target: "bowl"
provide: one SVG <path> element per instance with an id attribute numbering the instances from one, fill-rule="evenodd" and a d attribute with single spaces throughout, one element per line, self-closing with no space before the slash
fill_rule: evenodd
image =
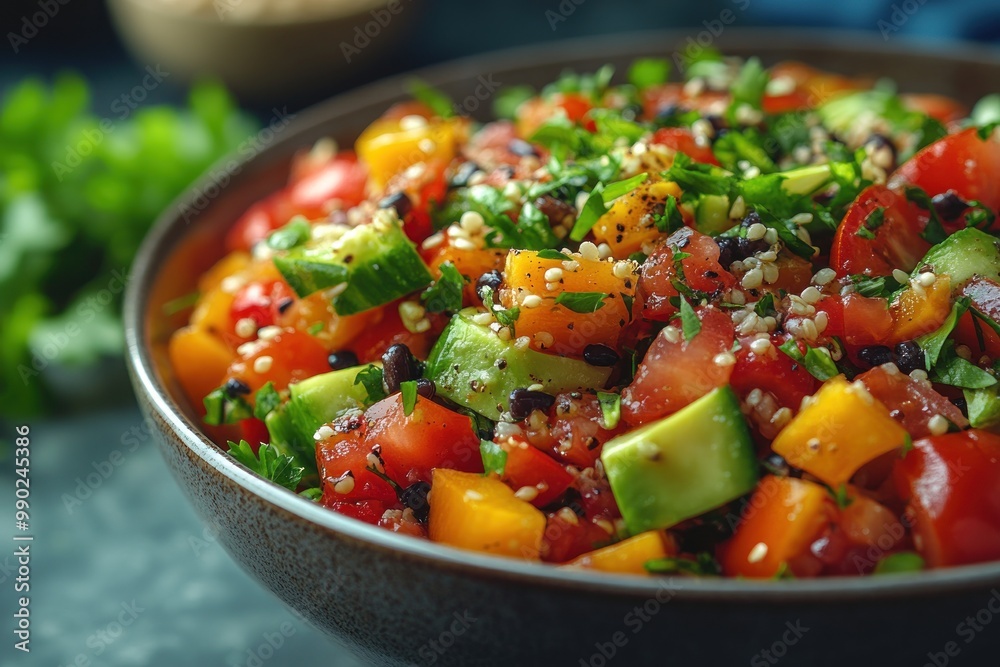
<path id="1" fill-rule="evenodd" d="M 986 627 L 1000 607 L 1000 563 L 880 577 L 777 581 L 632 577 L 573 571 L 464 551 L 396 535 L 327 510 L 258 477 L 229 458 L 200 432 L 196 417 L 172 377 L 163 345 L 179 321 L 161 315 L 164 302 L 192 291 L 197 275 L 220 256 L 225 229 L 245 207 L 282 184 L 293 152 L 328 134 L 346 143 L 402 93 L 402 79 L 396 77 L 335 98 L 296 117 L 263 152 L 246 161 L 219 165 L 164 212 L 138 255 L 125 302 L 129 367 L 141 407 L 155 428 L 165 460 L 203 519 L 217 531 L 219 543 L 252 575 L 298 613 L 364 659 L 375 665 L 554 665 L 602 667 L 613 660 L 622 665 L 772 665 L 787 655 L 794 665 L 996 664 L 1000 633 Z M 851 34 L 728 31 L 716 46 L 732 54 L 761 56 L 766 62 L 792 58 L 848 74 L 876 74 L 898 78 L 902 90 L 949 94 L 969 102 L 1000 87 L 1000 60 L 994 51 L 963 46 L 932 50 L 887 45 Z M 659 32 L 565 42 L 470 58 L 417 73 L 484 118 L 488 113 L 486 85 L 543 84 L 568 67 L 589 71 L 608 61 L 622 69 L 636 55 L 670 55 L 689 46 L 690 33 Z"/>
<path id="2" fill-rule="evenodd" d="M 240 96 L 258 100 L 270 100 L 300 93 L 322 82 L 324 88 L 351 78 L 376 62 L 379 56 L 391 51 L 399 33 L 408 25 L 412 25 L 421 3 L 399 0 L 388 4 L 383 0 L 335 0 L 327 7 L 297 12 L 249 14 L 247 8 L 263 4 L 258 0 L 107 0 L 113 20 L 130 51 L 143 63 L 160 66 L 178 78 L 187 80 L 207 76 L 218 78 Z"/>

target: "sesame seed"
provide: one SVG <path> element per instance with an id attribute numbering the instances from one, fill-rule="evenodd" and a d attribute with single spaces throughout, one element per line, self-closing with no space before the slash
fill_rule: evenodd
<path id="1" fill-rule="evenodd" d="M 352 471 L 348 471 L 335 480 L 334 485 L 334 491 L 339 494 L 349 494 L 355 489 L 355 480 Z"/>
<path id="2" fill-rule="evenodd" d="M 579 525 L 579 518 L 573 510 L 568 507 L 563 507 L 558 510 L 557 515 L 563 522 L 572 525 Z"/>
<path id="3" fill-rule="evenodd" d="M 894 269 L 892 272 L 892 277 L 898 282 L 905 285 L 909 280 L 909 274 L 899 269 Z"/>
<path id="4" fill-rule="evenodd" d="M 242 357 L 246 357 L 254 353 L 259 347 L 257 341 L 249 341 L 251 342 L 244 343 L 237 347 L 236 351 L 238 355 Z"/>
<path id="5" fill-rule="evenodd" d="M 521 336 L 516 338 L 514 342 L 514 348 L 521 350 L 526 349 L 530 344 L 530 339 L 526 336 Z"/>
<path id="6" fill-rule="evenodd" d="M 619 279 L 627 279 L 633 272 L 633 267 L 631 262 L 624 260 L 614 263 L 612 271 L 614 276 Z"/>
<path id="7" fill-rule="evenodd" d="M 267 373 L 271 368 L 273 364 L 273 357 L 265 355 L 257 358 L 254 362 L 253 369 L 256 373 L 261 374 Z"/>
<path id="8" fill-rule="evenodd" d="M 429 331 L 431 327 L 431 321 L 426 317 L 413 324 L 413 333 L 423 333 Z"/>
<path id="9" fill-rule="evenodd" d="M 821 300 L 824 296 L 815 286 L 810 286 L 801 291 L 801 299 L 808 304 L 814 304 Z"/>
<path id="10" fill-rule="evenodd" d="M 542 331 L 543 332 L 537 332 L 534 336 L 534 342 L 543 347 L 551 347 L 554 342 L 554 339 L 551 333 Z"/>
<path id="11" fill-rule="evenodd" d="M 718 366 L 733 366 L 736 362 L 736 357 L 729 351 L 716 354 L 713 358 L 713 363 Z"/>
<path id="12" fill-rule="evenodd" d="M 580 244 L 579 251 L 580 255 L 585 259 L 592 260 L 600 260 L 600 253 L 597 246 L 594 243 L 587 241 Z"/>
<path id="13" fill-rule="evenodd" d="M 836 277 L 836 271 L 830 268 L 825 268 L 816 272 L 816 273 L 813 277 L 812 282 L 817 285 L 824 286 L 833 281 Z"/>
<path id="14" fill-rule="evenodd" d="M 807 442 L 807 446 L 810 450 L 814 451 L 818 451 L 821 445 L 821 441 L 817 438 L 810 438 Z"/>
<path id="15" fill-rule="evenodd" d="M 770 423 L 779 428 L 782 428 L 790 422 L 793 416 L 792 411 L 787 407 L 782 407 L 775 411 L 770 420 Z"/>
<path id="16" fill-rule="evenodd" d="M 420 129 L 427 126 L 427 121 L 423 116 L 415 115 L 407 115 L 402 117 L 399 121 L 399 126 L 401 130 L 408 131 Z"/>
<path id="17" fill-rule="evenodd" d="M 919 382 L 927 382 L 929 377 L 926 371 L 922 369 L 915 369 L 908 374 L 910 378 Z"/>
<path id="18" fill-rule="evenodd" d="M 752 289 L 760 287 L 763 282 L 763 271 L 757 267 L 747 272 L 743 277 L 741 281 L 741 286 L 747 289 Z"/>
<path id="19" fill-rule="evenodd" d="M 255 320 L 251 318 L 241 318 L 236 322 L 235 329 L 235 333 L 242 338 L 249 338 L 257 332 L 257 324 Z"/>
<path id="20" fill-rule="evenodd" d="M 444 235 L 439 232 L 430 236 L 422 242 L 422 248 L 426 249 L 430 249 L 438 246 L 442 244 L 444 240 Z"/>
<path id="21" fill-rule="evenodd" d="M 729 214 L 729 218 L 734 219 L 742 219 L 746 213 L 746 206 L 743 198 L 740 194 L 736 199 L 730 209 Z"/>
<path id="22" fill-rule="evenodd" d="M 758 338 L 752 341 L 749 346 L 752 352 L 757 355 L 761 355 L 765 354 L 771 350 L 773 346 L 769 339 L 765 337 L 761 338 Z"/>
<path id="23" fill-rule="evenodd" d="M 755 563 L 759 562 L 765 558 L 768 552 L 768 545 L 762 542 L 758 542 L 750 551 L 747 557 L 747 561 L 750 563 Z"/>
<path id="24" fill-rule="evenodd" d="M 281 327 L 271 325 L 262 328 L 257 332 L 260 339 L 267 341 L 272 340 L 282 333 Z"/>
<path id="25" fill-rule="evenodd" d="M 804 212 L 795 215 L 790 218 L 790 222 L 797 225 L 805 225 L 811 223 L 813 220 L 813 213 Z"/>
<path id="26" fill-rule="evenodd" d="M 930 287 L 935 283 L 936 279 L 936 275 L 931 272 L 922 272 L 917 276 L 917 280 L 922 287 Z"/>
<path id="27" fill-rule="evenodd" d="M 532 486 L 524 486 L 515 491 L 514 495 L 519 499 L 526 502 L 532 502 L 538 495 L 538 490 Z"/>
<path id="28" fill-rule="evenodd" d="M 485 497 L 480 493 L 476 491 L 471 489 L 467 489 L 464 494 L 464 499 L 470 501 L 479 501 L 484 500 Z"/>
<path id="29" fill-rule="evenodd" d="M 767 231 L 767 227 L 761 223 L 753 223 L 747 228 L 746 237 L 748 241 L 754 241 L 763 239 Z"/>
<path id="30" fill-rule="evenodd" d="M 766 263 L 759 268 L 762 272 L 763 279 L 765 283 L 770 284 L 777 282 L 780 272 L 777 265 L 772 263 Z"/>
<path id="31" fill-rule="evenodd" d="M 553 267 L 546 270 L 544 274 L 544 278 L 547 283 L 557 283 L 563 279 L 563 270 L 558 268 Z"/>
<path id="32" fill-rule="evenodd" d="M 605 260 L 613 256 L 613 252 L 609 244 L 603 243 L 597 245 L 600 259 Z"/>
<path id="33" fill-rule="evenodd" d="M 419 150 L 425 153 L 431 153 L 435 152 L 437 148 L 437 144 L 432 140 L 428 138 L 424 138 L 419 141 L 417 146 Z"/>
<path id="34" fill-rule="evenodd" d="M 527 387 L 528 392 L 529 391 L 541 391 L 544 389 L 544 385 L 540 383 L 533 383 Z"/>
<path id="35" fill-rule="evenodd" d="M 804 337 L 809 340 L 816 340 L 819 336 L 818 328 L 813 320 L 806 318 L 808 319 L 803 319 L 801 324 Z"/>
<path id="36" fill-rule="evenodd" d="M 818 333 L 822 333 L 827 327 L 829 323 L 829 318 L 828 314 L 824 311 L 820 311 L 815 314 L 813 320 Z"/>
<path id="37" fill-rule="evenodd" d="M 487 312 L 478 313 L 472 317 L 473 322 L 478 325 L 482 326 L 486 326 L 490 324 L 494 321 L 494 317 L 491 313 Z"/>
<path id="38" fill-rule="evenodd" d="M 467 211 L 462 214 L 459 222 L 460 226 L 470 233 L 475 233 L 481 230 L 485 223 L 484 219 L 480 213 L 473 211 Z"/>
<path id="39" fill-rule="evenodd" d="M 930 430 L 931 434 L 936 436 L 946 434 L 949 428 L 949 423 L 946 418 L 939 414 L 935 414 L 928 420 L 928 429 Z"/>
<path id="40" fill-rule="evenodd" d="M 762 390 L 758 388 L 755 388 L 749 392 L 746 399 L 746 403 L 751 407 L 757 406 L 763 398 L 763 394 Z"/>
<path id="41" fill-rule="evenodd" d="M 666 326 L 662 331 L 664 336 L 668 342 L 672 343 L 676 343 L 680 342 L 681 338 L 681 332 L 678 328 L 671 326 Z"/>
<path id="42" fill-rule="evenodd" d="M 467 239 L 462 238 L 452 239 L 452 244 L 456 249 L 468 251 L 476 250 L 477 246 L 471 241 Z"/>
<path id="43" fill-rule="evenodd" d="M 576 272 L 580 267 L 580 263 L 575 260 L 566 260 L 562 262 L 562 267 L 564 271 L 569 272 Z"/>
<path id="44" fill-rule="evenodd" d="M 773 245 L 778 242 L 778 231 L 772 228 L 768 228 L 765 234 L 764 239 L 767 244 Z"/>
<path id="45" fill-rule="evenodd" d="M 522 300 L 521 305 L 526 308 L 535 308 L 542 305 L 542 297 L 532 294 L 530 294 L 525 296 Z"/>
<path id="46" fill-rule="evenodd" d="M 743 292 L 737 289 L 734 289 L 729 292 L 728 299 L 729 302 L 738 305 L 745 305 L 746 301 L 746 298 Z"/>
<path id="47" fill-rule="evenodd" d="M 315 441 L 320 441 L 326 439 L 335 435 L 334 429 L 328 425 L 323 425 L 315 432 L 313 437 Z"/>
<path id="48" fill-rule="evenodd" d="M 348 283 L 344 282 L 334 286 L 326 291 L 326 296 L 331 300 L 335 298 L 344 292 L 348 288 Z M 377 269 L 377 265 L 373 268 Z"/>
<path id="49" fill-rule="evenodd" d="M 237 292 L 245 286 L 247 281 L 243 276 L 228 276 L 222 280 L 220 284 L 220 288 L 224 293 L 233 294 Z"/>
<path id="50" fill-rule="evenodd" d="M 761 262 L 772 262 L 776 261 L 777 257 L 777 253 L 772 250 L 768 250 L 756 254 L 757 259 Z"/>

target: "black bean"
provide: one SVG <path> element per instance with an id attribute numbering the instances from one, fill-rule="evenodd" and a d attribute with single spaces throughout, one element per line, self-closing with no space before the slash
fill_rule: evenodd
<path id="1" fill-rule="evenodd" d="M 862 348 L 858 352 L 859 359 L 872 367 L 876 367 L 893 361 L 893 354 L 891 349 L 887 346 L 875 345 Z"/>
<path id="2" fill-rule="evenodd" d="M 251 390 L 249 386 L 241 380 L 234 378 L 230 378 L 225 384 L 223 392 L 232 397 L 246 395 L 250 394 Z"/>
<path id="3" fill-rule="evenodd" d="M 434 398 L 436 391 L 436 386 L 433 380 L 426 378 L 419 378 L 417 381 L 417 394 L 428 399 Z"/>
<path id="4" fill-rule="evenodd" d="M 341 350 L 333 352 L 328 355 L 328 363 L 332 370 L 340 370 L 359 365 L 359 360 L 356 354 L 350 350 Z"/>
<path id="5" fill-rule="evenodd" d="M 931 202 L 940 218 L 945 221 L 952 221 L 957 219 L 968 207 L 968 203 L 956 194 L 954 190 L 948 190 L 947 192 L 933 196 Z"/>
<path id="6" fill-rule="evenodd" d="M 284 314 L 294 303 L 294 299 L 290 297 L 286 297 L 281 299 L 277 302 L 277 307 L 279 314 Z"/>
<path id="7" fill-rule="evenodd" d="M 548 218 L 551 225 L 556 226 L 560 225 L 567 217 L 575 217 L 576 213 L 575 207 L 553 196 L 547 194 L 537 198 L 534 202 L 535 207 Z"/>
<path id="8" fill-rule="evenodd" d="M 777 454 L 771 454 L 761 462 L 762 467 L 771 474 L 782 477 L 801 477 L 801 471 L 793 468 L 788 463 L 783 457 Z"/>
<path id="9" fill-rule="evenodd" d="M 394 208 L 399 218 L 402 219 L 412 210 L 412 203 L 409 197 L 403 192 L 398 192 L 381 199 L 378 204 L 379 208 L 383 209 Z"/>
<path id="10" fill-rule="evenodd" d="M 962 397 L 948 399 L 968 418 L 968 405 L 966 399 Z"/>
<path id="11" fill-rule="evenodd" d="M 921 347 L 914 340 L 900 342 L 896 345 L 894 351 L 898 368 L 904 373 L 908 374 L 915 370 L 921 370 L 925 369 L 925 356 Z"/>
<path id="12" fill-rule="evenodd" d="M 551 408 L 555 401 L 555 397 L 549 394 L 543 392 L 520 388 L 512 391 L 509 397 L 510 408 L 510 412 L 514 421 L 520 421 L 525 419 L 535 410 L 547 411 Z"/>
<path id="13" fill-rule="evenodd" d="M 590 344 L 585 347 L 583 355 L 585 362 L 593 366 L 604 367 L 614 366 L 620 360 L 620 355 L 614 350 L 606 345 L 598 344 Z"/>
<path id="14" fill-rule="evenodd" d="M 477 279 L 476 286 L 476 293 L 483 299 L 483 292 L 485 288 L 491 289 L 494 293 L 499 289 L 503 282 L 503 277 L 500 271 L 496 270 L 492 270 L 482 275 Z"/>
<path id="15" fill-rule="evenodd" d="M 711 114 L 704 117 L 711 125 L 717 138 L 728 130 L 728 125 L 722 116 Z"/>
<path id="16" fill-rule="evenodd" d="M 890 171 L 895 167 L 897 153 L 895 145 L 890 139 L 883 135 L 878 133 L 873 133 L 865 143 L 865 146 L 871 146 L 873 150 L 888 148 L 892 155 L 892 164 L 889 169 Z"/>
<path id="17" fill-rule="evenodd" d="M 668 103 L 658 107 L 655 119 L 657 123 L 663 124 L 671 122 L 683 111 L 676 103 Z"/>
<path id="18" fill-rule="evenodd" d="M 400 383 L 407 381 L 416 380 L 419 376 L 419 367 L 408 347 L 404 344 L 397 343 L 390 346 L 382 356 L 383 368 L 383 380 L 386 390 L 390 394 L 400 391 Z"/>
<path id="19" fill-rule="evenodd" d="M 719 236 L 714 239 L 720 250 L 719 264 L 723 267 L 728 270 L 729 266 L 738 259 L 741 259 L 740 255 L 739 240 L 737 237 L 727 237 Z"/>
<path id="20" fill-rule="evenodd" d="M 532 144 L 519 138 L 513 138 L 508 145 L 508 150 L 515 155 L 521 157 L 534 156 L 538 157 L 538 153 Z"/>
<path id="21" fill-rule="evenodd" d="M 456 170 L 454 174 L 449 181 L 450 188 L 459 188 L 467 186 L 472 175 L 481 169 L 475 162 L 463 162 Z"/>
<path id="22" fill-rule="evenodd" d="M 426 522 L 429 514 L 429 505 L 427 497 L 432 485 L 425 481 L 418 481 L 403 489 L 399 496 L 400 502 L 405 506 L 412 510 L 416 519 L 421 522 Z"/>

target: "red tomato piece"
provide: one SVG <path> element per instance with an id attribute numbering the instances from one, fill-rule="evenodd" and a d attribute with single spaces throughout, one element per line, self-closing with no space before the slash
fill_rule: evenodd
<path id="1" fill-rule="evenodd" d="M 548 440 L 540 446 L 550 448 L 554 456 L 558 459 L 581 468 L 591 467 L 600 455 L 603 443 L 625 430 L 621 424 L 610 430 L 604 427 L 603 413 L 596 395 L 587 394 L 575 399 L 572 394 L 561 394 L 557 396 L 550 415 L 549 423 L 544 426 Z"/>
<path id="2" fill-rule="evenodd" d="M 538 507 L 543 507 L 553 502 L 563 495 L 575 479 L 565 467 L 540 450 L 521 439 L 511 438 L 499 444 L 507 454 L 507 458 L 502 479 L 516 491 L 523 487 L 532 487 L 538 489 L 538 495 L 530 502 Z"/>
<path id="3" fill-rule="evenodd" d="M 367 169 L 352 151 L 344 151 L 326 163 L 316 166 L 308 173 L 304 174 L 289 186 L 288 193 L 290 204 L 298 213 L 311 219 L 324 217 L 329 212 L 329 205 L 332 200 L 340 200 L 345 208 L 355 206 L 364 200 L 368 176 Z"/>
<path id="4" fill-rule="evenodd" d="M 581 517 L 572 518 L 562 511 L 548 514 L 546 528 L 543 538 L 542 557 L 546 562 L 561 563 L 569 561 L 576 557 L 593 549 L 610 540 L 608 532 L 593 522 Z"/>
<path id="5" fill-rule="evenodd" d="M 772 349 L 759 356 L 750 349 L 751 338 L 741 339 L 741 349 L 736 352 L 736 365 L 734 366 L 730 383 L 734 390 L 743 399 L 755 388 L 771 393 L 781 407 L 786 407 L 797 413 L 804 397 L 813 395 L 817 388 L 817 381 L 805 368 L 776 348 L 786 342 L 786 336 L 776 334 L 771 337 Z"/>
<path id="6" fill-rule="evenodd" d="M 828 317 L 828 324 L 823 333 L 826 338 L 838 337 L 849 346 L 858 347 L 884 343 L 893 330 L 894 323 L 886 299 L 865 297 L 859 294 L 851 294 L 844 296 L 827 296 L 814 305 L 818 312 L 825 312 Z"/>
<path id="7" fill-rule="evenodd" d="M 693 229 L 685 227 L 676 231 L 644 262 L 637 288 L 643 303 L 643 317 L 663 321 L 674 315 L 678 309 L 669 301 L 679 295 L 672 282 L 679 277 L 674 257 L 676 249 L 689 255 L 680 261 L 684 275 L 683 282 L 692 289 L 721 297 L 723 292 L 735 286 L 736 281 L 733 275 L 719 263 L 720 248 L 712 238 Z"/>
<path id="8" fill-rule="evenodd" d="M 697 162 L 705 163 L 719 166 L 719 163 L 712 150 L 711 146 L 707 144 L 703 145 L 698 143 L 690 130 L 683 128 L 661 128 L 652 135 L 651 143 L 662 145 L 685 154 Z"/>
<path id="9" fill-rule="evenodd" d="M 899 421 L 912 437 L 919 438 L 931 435 L 930 420 L 936 415 L 942 416 L 961 428 L 967 427 L 968 422 L 960 410 L 953 403 L 933 389 L 929 384 L 919 382 L 891 366 L 880 366 L 867 371 L 856 378 L 865 384 L 871 394 L 888 408 L 892 416 Z"/>
<path id="10" fill-rule="evenodd" d="M 919 440 L 914 443 L 914 448 L 896 463 L 894 475 L 899 494 L 910 502 L 908 509 L 913 518 L 914 544 L 931 567 L 976 563 L 1000 559 L 1000 436 L 974 429 Z"/>
<path id="11" fill-rule="evenodd" d="M 874 276 L 888 276 L 895 268 L 910 272 L 931 247 L 920 235 L 927 223 L 928 215 L 906 199 L 903 195 L 884 186 L 872 185 L 861 192 L 848 211 L 836 232 L 831 250 L 830 265 L 839 275 L 864 274 Z"/>
<path id="12" fill-rule="evenodd" d="M 274 324 L 277 320 L 279 314 L 278 309 L 283 300 L 294 297 L 292 290 L 283 280 L 260 281 L 252 282 L 243 287 L 234 297 L 230 310 L 231 322 L 234 324 L 242 319 L 251 319 L 255 321 L 258 328 Z"/>
<path id="13" fill-rule="evenodd" d="M 1000 179 L 1000 139 L 995 135 L 985 140 L 978 137 L 976 128 L 970 128 L 942 138 L 924 148 L 897 169 L 890 180 L 890 187 L 899 187 L 905 184 L 915 185 L 923 189 L 931 196 L 953 190 L 964 200 L 977 200 L 995 210 L 1000 209 L 1000 189 L 996 185 Z"/>
<path id="14" fill-rule="evenodd" d="M 985 354 L 991 358 L 1000 357 L 1000 336 L 987 324 L 974 318 L 971 312 L 967 312 L 959 321 L 954 336 L 957 342 L 970 347 L 976 357 Z M 970 298 L 972 307 L 996 322 L 1000 320 L 1000 284 L 985 278 L 976 276 L 963 286 L 958 294 Z"/>
<path id="15" fill-rule="evenodd" d="M 629 424 L 638 425 L 672 414 L 714 389 L 729 383 L 734 367 L 733 363 L 717 363 L 717 355 L 728 355 L 735 339 L 734 325 L 726 313 L 712 306 L 698 308 L 696 312 L 701 323 L 701 330 L 690 340 L 685 340 L 676 328 L 672 327 L 662 330 L 651 345 L 637 371 L 634 381 L 624 389 L 622 395 L 622 416 Z"/>

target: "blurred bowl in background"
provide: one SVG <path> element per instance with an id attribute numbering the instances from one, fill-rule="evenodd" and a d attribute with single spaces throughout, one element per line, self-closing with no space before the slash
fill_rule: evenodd
<path id="1" fill-rule="evenodd" d="M 325 86 L 345 80 L 392 49 L 396 37 L 412 20 L 421 3 L 408 0 L 227 0 L 107 0 L 119 34 L 136 58 L 145 64 L 158 65 L 179 79 L 190 80 L 204 75 L 218 78 L 239 96 L 259 100 L 298 94 L 317 87 L 319 81 Z M 364 52 L 364 60 L 357 59 Z"/>

